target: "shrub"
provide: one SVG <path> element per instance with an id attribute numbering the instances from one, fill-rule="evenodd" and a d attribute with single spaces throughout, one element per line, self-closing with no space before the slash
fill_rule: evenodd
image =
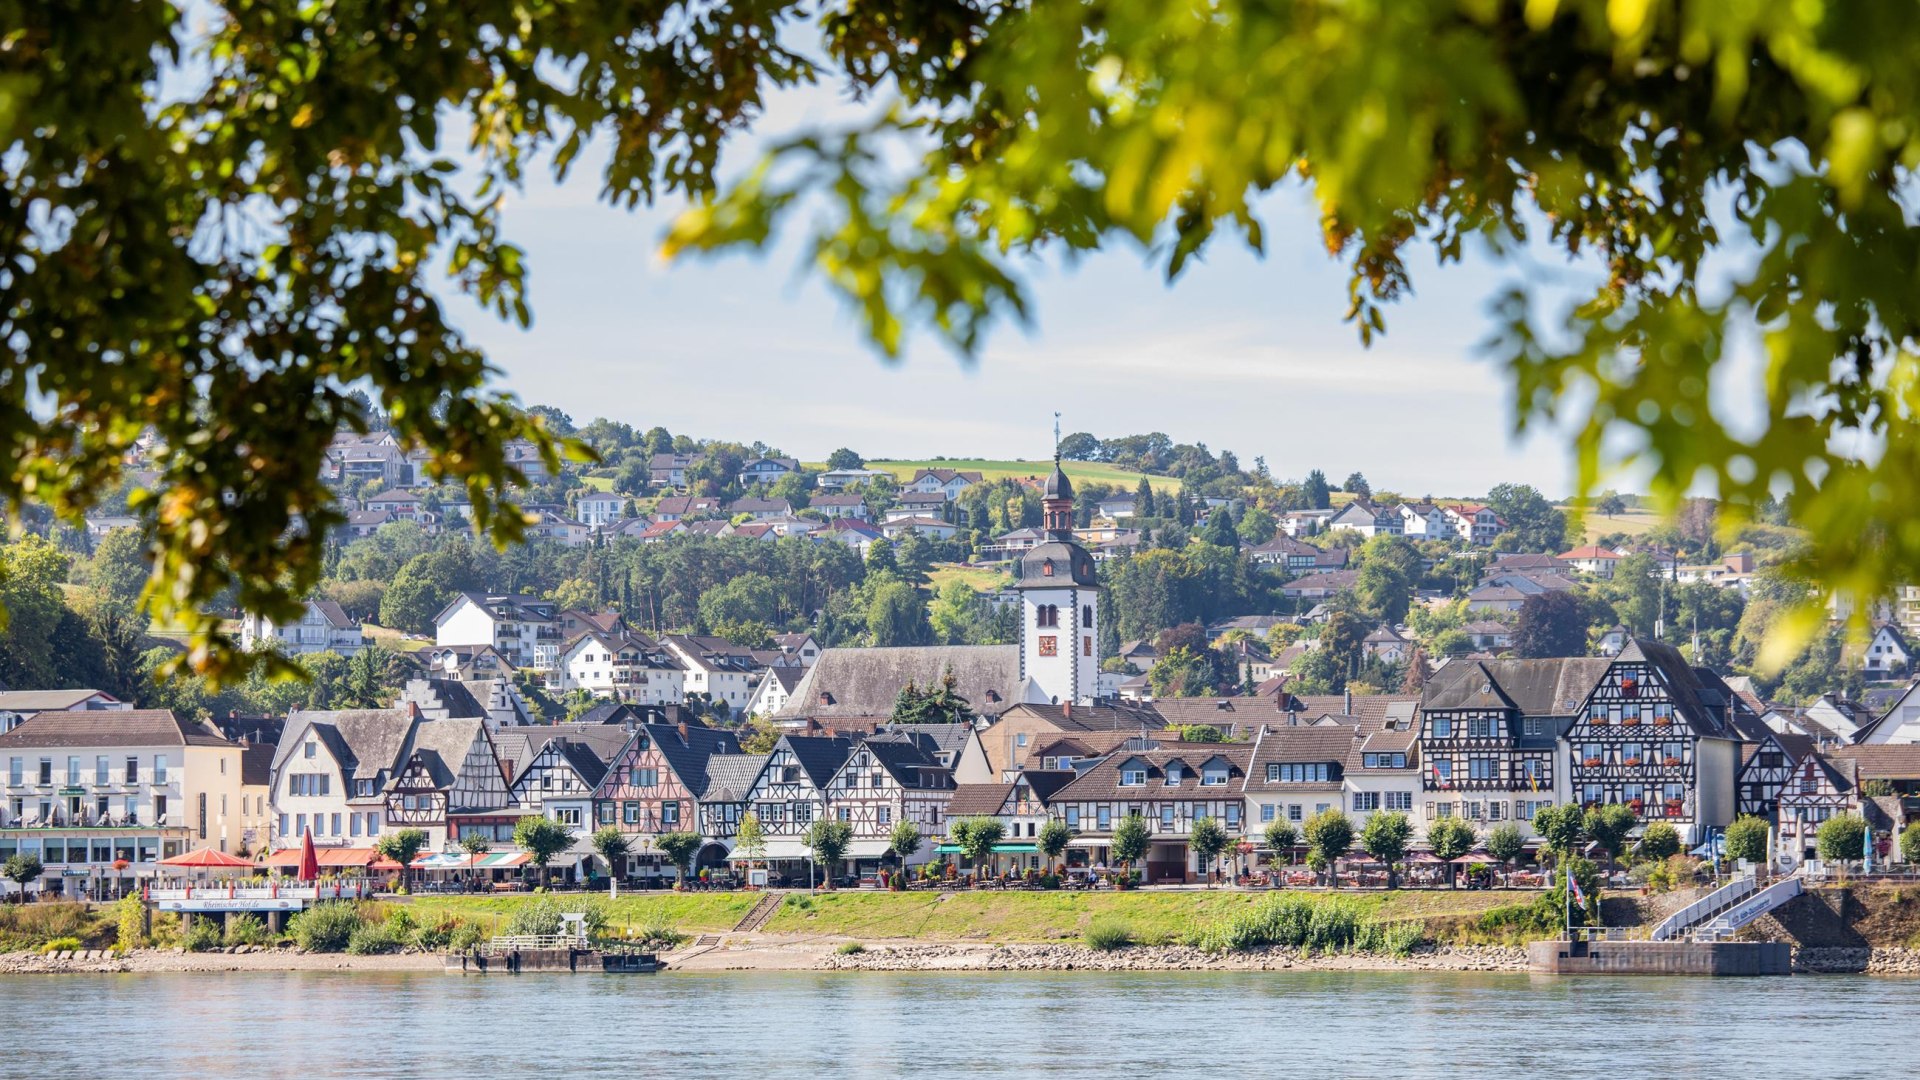
<path id="1" fill-rule="evenodd" d="M 1092 921 L 1083 937 L 1087 946 L 1098 951 L 1110 951 L 1126 947 L 1132 944 L 1134 939 L 1133 931 L 1128 923 L 1117 918 L 1103 917 Z"/>
<path id="2" fill-rule="evenodd" d="M 1061 879 L 1059 875 L 1051 873 L 1041 875 L 1038 881 L 1039 886 L 1042 890 L 1051 891 L 1059 890 L 1061 886 Z"/>
<path id="3" fill-rule="evenodd" d="M 412 943 L 424 952 L 443 952 L 449 949 L 457 932 L 465 925 L 464 920 L 457 916 L 447 915 L 434 924 L 420 926 L 413 934 Z"/>
<path id="4" fill-rule="evenodd" d="M 244 945 L 259 946 L 270 944 L 273 936 L 262 919 L 252 915 L 240 915 L 229 918 L 224 937 L 225 944 L 232 946 Z"/>
<path id="5" fill-rule="evenodd" d="M 69 936 L 53 939 L 41 946 L 40 950 L 44 955 L 62 951 L 78 951 L 84 947 L 79 938 Z"/>
<path id="6" fill-rule="evenodd" d="M 352 931 L 345 951 L 352 955 L 372 955 L 399 951 L 405 944 L 404 940 L 398 937 L 388 924 L 361 923 Z"/>
<path id="7" fill-rule="evenodd" d="M 789 894 L 785 901 L 785 906 L 801 912 L 811 911 L 813 907 L 813 901 L 810 897 L 799 894 Z"/>
<path id="8" fill-rule="evenodd" d="M 1298 948 L 1306 952 L 1384 952 L 1402 956 L 1424 940 L 1424 932 L 1417 923 L 1386 924 L 1363 921 L 1364 907 L 1357 902 L 1337 899 L 1315 899 L 1289 894 L 1268 897 L 1253 907 L 1199 932 L 1195 944 L 1210 952 L 1226 952 L 1278 946 Z"/>
<path id="9" fill-rule="evenodd" d="M 299 914 L 292 920 L 291 933 L 294 940 L 302 948 L 312 952 L 340 952 L 347 949 L 354 933 L 362 924 L 360 915 L 351 903 L 330 902 L 317 905 Z"/>
<path id="10" fill-rule="evenodd" d="M 856 955 L 864 953 L 865 949 L 862 943 L 855 941 L 851 941 L 842 944 L 836 949 L 836 953 L 840 955 Z"/>
<path id="11" fill-rule="evenodd" d="M 640 947 L 661 951 L 669 950 L 689 941 L 689 935 L 680 932 L 663 920 L 656 920 L 641 929 L 634 939 Z"/>
<path id="12" fill-rule="evenodd" d="M 486 935 L 479 925 L 471 923 L 464 923 L 456 928 L 449 937 L 448 948 L 457 952 L 469 951 L 485 941 Z"/>
<path id="13" fill-rule="evenodd" d="M 147 944 L 143 929 L 143 905 L 138 896 L 130 894 L 116 903 L 116 949 L 123 954 Z"/>
<path id="14" fill-rule="evenodd" d="M 506 923 L 502 933 L 509 935 L 533 935 L 546 936 L 560 934 L 564 929 L 563 914 L 585 913 L 585 926 L 590 937 L 603 935 L 609 923 L 607 908 L 604 902 L 594 897 L 578 897 L 562 901 L 550 895 L 537 895 L 516 909 Z"/>
<path id="15" fill-rule="evenodd" d="M 187 952 L 198 952 L 211 950 L 220 947 L 222 943 L 221 928 L 209 918 L 203 917 L 194 921 L 188 928 L 183 936 L 181 944 Z"/>

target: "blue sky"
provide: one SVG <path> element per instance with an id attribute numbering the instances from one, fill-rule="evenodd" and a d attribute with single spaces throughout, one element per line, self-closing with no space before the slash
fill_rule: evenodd
<path id="1" fill-rule="evenodd" d="M 1312 204 L 1297 190 L 1268 201 L 1266 258 L 1223 243 L 1171 286 L 1141 250 L 1125 246 L 1084 259 L 1076 266 L 1023 265 L 1037 317 L 1029 330 L 997 325 L 976 363 L 968 366 L 928 336 L 917 336 L 901 363 L 887 364 L 862 342 L 856 323 L 829 292 L 800 272 L 792 238 L 768 254 L 662 263 L 656 250 L 678 203 L 632 213 L 600 205 L 591 160 L 562 187 L 538 176 L 508 204 L 506 231 L 529 254 L 534 324 L 524 332 L 456 301 L 456 318 L 502 368 L 505 384 L 528 402 L 558 405 L 580 422 L 598 416 L 705 437 L 764 441 L 814 461 L 845 444 L 870 457 L 1043 457 L 1049 452 L 1052 412 L 1062 411 L 1064 428 L 1113 436 L 1154 430 L 1265 461 L 1283 479 L 1322 467 L 1336 481 L 1357 468 L 1377 487 L 1415 496 L 1474 495 L 1503 480 L 1532 483 L 1556 498 L 1571 488 L 1570 460 L 1564 439 L 1540 436 L 1516 443 L 1505 379 L 1475 348 L 1491 325 L 1486 305 L 1502 282 L 1554 266 L 1503 267 L 1480 255 L 1441 270 L 1424 259 L 1414 267 L 1415 294 L 1388 311 L 1388 334 L 1366 349 L 1341 318 L 1347 299 L 1343 268 L 1323 254 Z M 780 131 L 846 117 L 848 109 L 816 89 L 774 101 L 763 130 Z"/>

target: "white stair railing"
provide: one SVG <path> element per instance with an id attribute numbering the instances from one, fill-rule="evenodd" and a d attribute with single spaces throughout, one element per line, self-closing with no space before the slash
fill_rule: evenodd
<path id="1" fill-rule="evenodd" d="M 1754 893 L 1756 889 L 1756 880 L 1750 873 L 1737 878 L 1665 919 L 1655 927 L 1650 936 L 1654 941 L 1673 940 L 1684 935 L 1693 927 L 1708 920 Z"/>

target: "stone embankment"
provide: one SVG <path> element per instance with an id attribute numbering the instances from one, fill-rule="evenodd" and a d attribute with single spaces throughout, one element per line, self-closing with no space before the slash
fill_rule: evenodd
<path id="1" fill-rule="evenodd" d="M 1524 949 L 1496 947 L 1441 947 L 1420 949 L 1405 957 L 1373 954 L 1306 955 L 1293 948 L 1278 948 L 1242 953 L 1216 954 L 1185 946 L 1136 946 L 1106 951 L 1070 944 L 1015 944 L 994 946 L 957 944 L 886 944 L 865 947 L 863 951 L 849 954 L 835 953 L 823 957 L 818 967 L 829 970 L 912 971 L 999 970 L 1007 971 L 1266 971 L 1291 970 L 1526 971 L 1527 957 Z"/>
<path id="2" fill-rule="evenodd" d="M 1796 974 L 1851 974 L 1920 975 L 1920 950 L 1897 948 L 1801 947 L 1794 950 L 1793 967 Z"/>
<path id="3" fill-rule="evenodd" d="M 439 970 L 443 962 L 438 955 L 419 953 L 355 956 L 306 952 L 298 949 L 249 946 L 190 953 L 179 949 L 145 949 L 122 955 L 110 950 L 78 950 L 45 954 L 26 952 L 0 954 L 0 976 L 22 974 L 61 974 L 135 972 L 308 971 L 336 970 L 379 971 Z"/>

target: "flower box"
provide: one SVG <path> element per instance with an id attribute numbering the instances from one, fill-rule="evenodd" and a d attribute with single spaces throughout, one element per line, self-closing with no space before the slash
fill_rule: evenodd
<path id="1" fill-rule="evenodd" d="M 1589 757 L 1582 760 L 1583 767 L 1598 767 L 1603 763 L 1600 757 Z"/>
<path id="2" fill-rule="evenodd" d="M 1621 722 L 1621 726 L 1626 727 L 1636 727 L 1641 725 L 1641 719 L 1637 717 L 1625 717 Z"/>
<path id="3" fill-rule="evenodd" d="M 1642 763 L 1642 759 L 1638 757 L 1630 757 L 1623 760 L 1622 765 L 1630 767 L 1639 767 Z"/>
<path id="4" fill-rule="evenodd" d="M 1666 757 L 1661 760 L 1664 767 L 1678 767 L 1683 764 L 1681 758 L 1671 757 Z"/>
<path id="5" fill-rule="evenodd" d="M 1670 716 L 1658 716 L 1653 721 L 1654 725 L 1660 727 L 1670 727 L 1674 719 Z"/>

